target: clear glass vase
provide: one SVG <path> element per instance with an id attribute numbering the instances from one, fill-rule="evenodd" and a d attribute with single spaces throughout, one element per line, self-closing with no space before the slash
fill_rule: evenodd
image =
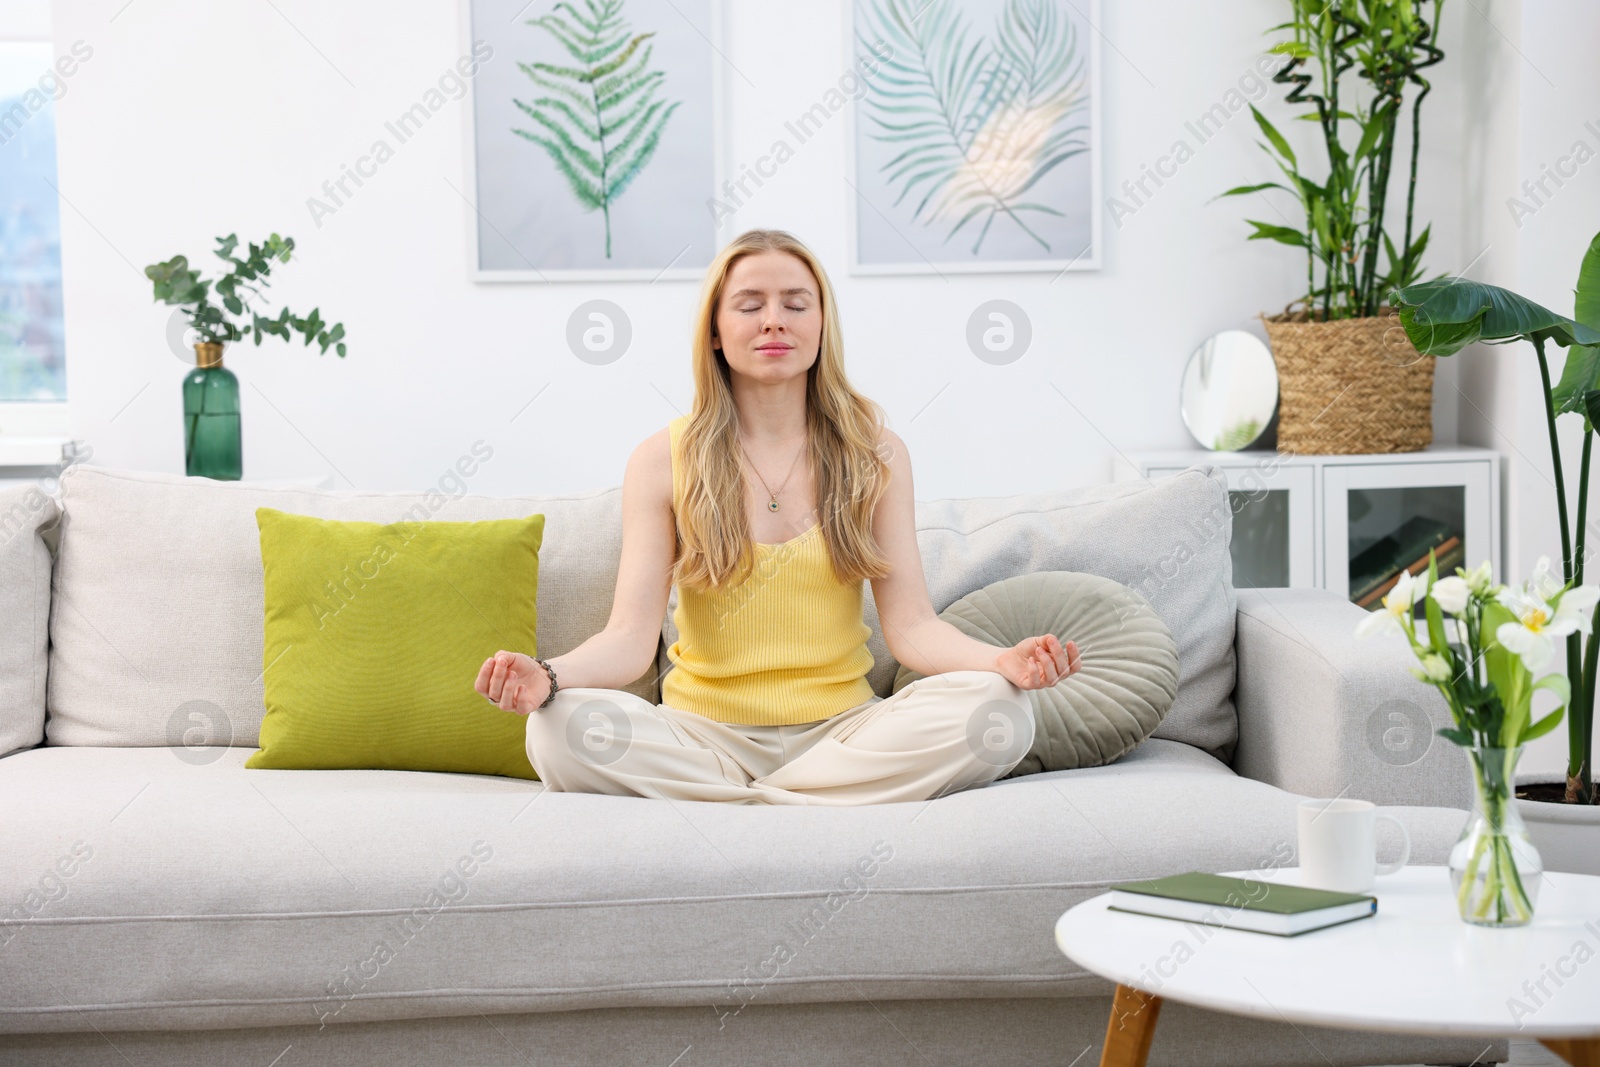
<path id="1" fill-rule="evenodd" d="M 1449 870 L 1462 920 L 1476 925 L 1496 927 L 1521 926 L 1531 921 L 1543 869 L 1541 858 L 1529 835 L 1514 798 L 1515 768 L 1523 749 L 1466 748 L 1474 779 L 1474 810 L 1449 856 Z"/>

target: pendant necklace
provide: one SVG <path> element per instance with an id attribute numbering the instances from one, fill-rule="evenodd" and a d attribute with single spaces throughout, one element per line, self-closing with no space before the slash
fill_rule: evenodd
<path id="1" fill-rule="evenodd" d="M 784 487 L 791 476 L 801 454 L 804 450 L 804 443 L 801 449 L 797 451 L 795 459 L 791 464 L 791 468 L 777 491 L 771 490 L 755 467 L 741 441 L 740 444 L 749 463 L 751 468 L 757 475 L 764 487 L 768 490 L 769 496 L 768 510 L 776 513 L 779 509 L 779 505 L 777 499 L 777 495 Z"/>

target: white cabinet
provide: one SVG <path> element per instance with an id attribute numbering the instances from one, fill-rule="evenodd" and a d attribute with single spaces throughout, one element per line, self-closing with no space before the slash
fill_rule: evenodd
<path id="1" fill-rule="evenodd" d="M 1231 544 L 1235 587 L 1323 587 L 1374 608 L 1401 571 L 1425 569 L 1430 548 L 1438 555 L 1442 574 L 1489 559 L 1500 574 L 1499 455 L 1490 449 L 1436 446 L 1419 452 L 1371 455 L 1301 456 L 1262 451 L 1233 452 L 1183 451 L 1134 453 L 1117 459 L 1116 480 L 1167 477 L 1196 464 L 1216 466 L 1227 478 L 1234 525 Z"/>
<path id="2" fill-rule="evenodd" d="M 1452 574 L 1457 566 L 1474 566 L 1486 559 L 1493 561 L 1495 575 L 1500 574 L 1498 535 L 1498 482 L 1493 461 L 1476 460 L 1373 464 L 1329 462 L 1322 469 L 1324 512 L 1323 587 L 1372 607 L 1393 582 L 1389 581 L 1402 555 L 1412 572 L 1425 568 L 1429 549 L 1436 551 L 1442 574 Z"/>

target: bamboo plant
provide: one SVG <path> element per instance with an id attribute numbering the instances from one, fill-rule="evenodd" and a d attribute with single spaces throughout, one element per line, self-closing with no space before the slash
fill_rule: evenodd
<path id="1" fill-rule="evenodd" d="M 1583 584 L 1589 532 L 1588 506 L 1593 443 L 1600 416 L 1600 234 L 1595 235 L 1580 266 L 1573 318 L 1562 316 L 1505 289 L 1461 278 L 1446 278 L 1404 288 L 1391 294 L 1391 303 L 1399 309 L 1401 323 L 1416 349 L 1424 355 L 1450 356 L 1476 340 L 1491 344 L 1532 343 L 1540 369 L 1555 489 L 1564 581 L 1573 587 Z M 1572 696 L 1568 720 L 1568 758 L 1566 800 L 1570 803 L 1596 803 L 1592 754 L 1597 662 L 1600 658 L 1600 609 L 1597 605 L 1588 635 L 1577 631 L 1566 636 L 1566 672 Z M 1582 418 L 1583 428 L 1575 522 L 1569 520 L 1568 497 L 1556 419 L 1570 413 Z M 1551 343 L 1568 349 L 1560 380 L 1553 387 L 1545 348 Z"/>
<path id="2" fill-rule="evenodd" d="M 1272 80 L 1291 87 L 1286 102 L 1311 106 L 1294 117 L 1317 124 L 1326 154 L 1326 179 L 1319 183 L 1308 177 L 1288 138 L 1252 104 L 1251 110 L 1266 141 L 1262 147 L 1287 179 L 1231 188 L 1220 196 L 1249 195 L 1276 188 L 1294 194 L 1303 223 L 1298 225 L 1247 220 L 1255 229 L 1249 240 L 1272 240 L 1306 251 L 1306 292 L 1302 299 L 1309 317 L 1325 321 L 1378 315 L 1383 294 L 1418 280 L 1431 227 L 1414 236 L 1421 107 L 1432 87 L 1422 72 L 1445 58 L 1436 44 L 1441 0 L 1291 0 L 1291 19 L 1271 31 L 1288 35 L 1269 51 L 1289 58 Z M 1395 156 L 1401 142 L 1400 122 L 1409 102 L 1410 123 L 1402 238 L 1397 247 L 1385 228 Z"/>

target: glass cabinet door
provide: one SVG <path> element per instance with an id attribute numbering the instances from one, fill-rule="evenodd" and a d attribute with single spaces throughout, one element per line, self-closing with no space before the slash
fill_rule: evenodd
<path id="1" fill-rule="evenodd" d="M 1436 557 L 1441 576 L 1497 556 L 1498 542 L 1491 507 L 1493 465 L 1489 462 L 1417 463 L 1330 465 L 1325 468 L 1324 586 L 1369 610 L 1376 610 L 1403 571 L 1415 574 L 1426 571 L 1431 553 Z"/>
<path id="2" fill-rule="evenodd" d="M 1316 530 L 1314 501 L 1315 475 L 1313 468 L 1275 461 L 1272 453 L 1263 453 L 1267 457 L 1256 465 L 1220 467 L 1228 480 L 1232 527 L 1230 546 L 1234 589 L 1316 586 Z M 1153 468 L 1150 477 L 1174 475 L 1179 469 Z"/>
<path id="3" fill-rule="evenodd" d="M 1231 549 L 1234 588 L 1259 588 L 1288 587 L 1291 583 L 1290 513 L 1291 493 L 1286 489 L 1271 489 L 1258 492 L 1230 490 L 1229 496 L 1233 519 Z"/>

